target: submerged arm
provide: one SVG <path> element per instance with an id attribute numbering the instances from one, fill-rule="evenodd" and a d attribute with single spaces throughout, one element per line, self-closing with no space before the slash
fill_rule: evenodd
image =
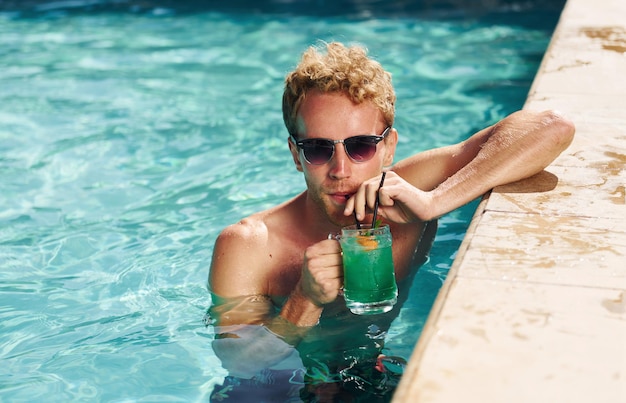
<path id="1" fill-rule="evenodd" d="M 216 335 L 212 345 L 215 352 L 231 375 L 243 378 L 251 378 L 265 368 L 280 367 L 286 367 L 294 368 L 302 366 L 297 351 L 294 346 L 297 335 L 296 329 L 291 329 L 292 325 L 272 313 L 276 310 L 268 297 L 255 295 L 232 298 L 222 298 L 212 293 L 212 305 L 209 312 Z"/>
<path id="2" fill-rule="evenodd" d="M 333 301 L 336 297 L 341 284 L 337 275 L 340 265 L 340 250 L 336 240 L 325 240 L 307 250 L 301 276 L 285 280 L 286 273 L 274 268 L 267 246 L 267 232 L 265 226 L 254 220 L 250 220 L 226 228 L 216 241 L 210 272 L 209 287 L 214 296 L 212 314 L 218 333 L 225 329 L 226 336 L 218 336 L 214 344 L 217 353 L 227 369 L 240 367 L 242 362 L 253 362 L 259 368 L 264 368 L 280 362 L 293 353 L 294 348 L 318 321 L 325 303 Z M 295 287 L 280 310 L 274 306 L 270 298 L 272 287 L 282 280 L 287 286 L 282 289 L 289 289 L 291 282 L 296 281 Z"/>

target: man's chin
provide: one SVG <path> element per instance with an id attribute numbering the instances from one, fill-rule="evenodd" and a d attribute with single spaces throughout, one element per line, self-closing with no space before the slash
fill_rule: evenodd
<path id="1" fill-rule="evenodd" d="M 348 217 L 347 217 L 342 214 L 340 216 L 330 217 L 329 217 L 331 222 L 335 225 L 341 228 L 347 226 L 356 224 L 355 223 L 354 218 L 350 216 Z"/>
<path id="2" fill-rule="evenodd" d="M 343 213 L 343 206 L 332 203 L 326 203 L 324 207 L 326 218 L 327 216 L 328 221 L 339 228 L 354 224 L 354 216 L 345 216 Z"/>

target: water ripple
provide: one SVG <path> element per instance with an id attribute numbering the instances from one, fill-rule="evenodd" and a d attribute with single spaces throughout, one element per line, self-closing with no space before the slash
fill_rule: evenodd
<path id="1" fill-rule="evenodd" d="M 317 40 L 361 41 L 392 72 L 398 92 L 398 159 L 420 150 L 457 141 L 520 107 L 548 38 L 546 31 L 476 19 L 356 18 L 320 18 L 304 14 L 287 18 L 258 14 L 204 12 L 179 14 L 153 6 L 153 12 L 90 12 L 106 2 L 84 1 L 35 2 L 16 13 L 0 13 L 0 206 L 0 356 L 4 380 L 0 400 L 21 401 L 203 400 L 226 373 L 210 347 L 213 334 L 201 321 L 210 301 L 206 286 L 214 239 L 223 227 L 255 211 L 279 203 L 303 190 L 303 181 L 289 155 L 280 107 L 284 73 L 292 68 L 300 51 Z M 430 261 L 419 271 L 407 304 L 387 335 L 389 350 L 408 358 L 471 217 L 471 206 L 443 218 Z M 127 9 L 138 2 L 122 2 Z"/>

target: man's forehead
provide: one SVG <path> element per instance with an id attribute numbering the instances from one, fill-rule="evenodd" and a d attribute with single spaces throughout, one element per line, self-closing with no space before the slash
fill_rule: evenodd
<path id="1" fill-rule="evenodd" d="M 385 124 L 382 113 L 372 102 L 368 101 L 359 104 L 352 102 L 348 96 L 344 94 L 336 93 L 325 94 L 317 93 L 312 96 L 305 98 L 296 116 L 296 128 L 298 133 L 302 135 L 309 133 L 315 135 L 317 131 L 324 132 L 339 130 L 340 131 L 349 131 L 352 129 L 366 133 L 373 130 L 375 131 L 378 126 Z"/>

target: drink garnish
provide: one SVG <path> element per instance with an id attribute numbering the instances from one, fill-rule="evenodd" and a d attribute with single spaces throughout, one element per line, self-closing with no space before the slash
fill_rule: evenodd
<path id="1" fill-rule="evenodd" d="M 378 248 L 378 241 L 374 238 L 367 236 L 360 235 L 356 237 L 357 242 L 367 251 L 373 250 Z"/>

